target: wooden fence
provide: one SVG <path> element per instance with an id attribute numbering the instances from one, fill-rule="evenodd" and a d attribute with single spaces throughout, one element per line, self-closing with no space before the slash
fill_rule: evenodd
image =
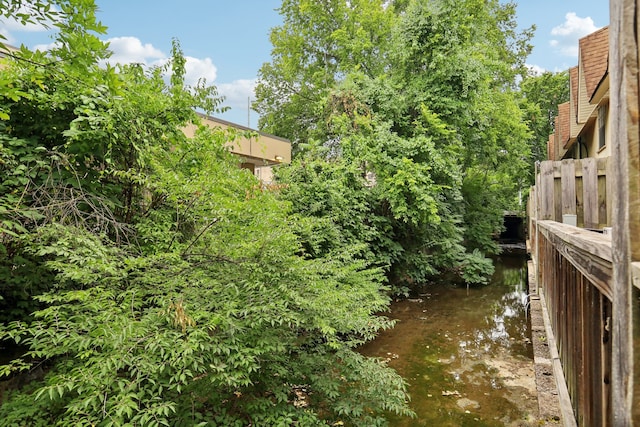
<path id="1" fill-rule="evenodd" d="M 602 233 L 602 228 L 610 226 L 611 210 L 611 190 L 607 174 L 610 163 L 609 158 L 599 159 L 592 158 L 579 160 L 545 161 L 537 167 L 536 186 L 531 189 L 528 205 L 530 250 L 534 261 L 539 291 L 546 305 L 564 378 L 577 424 L 581 426 L 612 426 L 611 383 L 612 344 L 610 329 L 612 306 L 612 260 L 611 237 Z"/>
<path id="2" fill-rule="evenodd" d="M 612 271 L 610 238 L 602 234 L 552 221 L 536 221 L 539 232 L 538 262 L 539 282 L 543 287 L 541 294 L 545 301 L 573 411 L 577 424 L 581 426 L 602 426 L 613 425 L 611 403 L 611 368 L 612 346 L 610 331 L 612 304 L 611 276 Z"/>
<path id="3" fill-rule="evenodd" d="M 546 304 L 566 387 L 577 424 L 581 426 L 613 425 L 611 398 L 612 343 L 610 329 L 612 306 L 612 263 L 611 236 L 602 233 L 602 228 L 610 226 L 611 210 L 611 187 L 608 188 L 607 171 L 609 159 L 593 159 L 548 161 L 540 163 L 535 185 L 529 195 L 529 242 L 536 270 L 537 282 L 540 286 L 539 292 Z M 567 215 L 574 215 L 567 221 Z"/>
<path id="4" fill-rule="evenodd" d="M 613 175 L 621 171 L 613 171 L 613 163 L 610 158 L 592 159 L 547 161 L 536 166 L 536 184 L 530 191 L 527 209 L 528 215 L 528 247 L 533 260 L 539 293 L 544 300 L 558 360 L 558 377 L 564 379 L 575 421 L 580 426 L 606 426 L 631 425 L 633 419 L 640 422 L 640 412 L 637 404 L 630 405 L 629 394 L 638 396 L 639 370 L 627 370 L 627 377 L 636 377 L 632 384 L 637 392 L 630 388 L 626 397 L 622 400 L 619 385 L 623 378 L 616 373 L 628 358 L 634 359 L 634 340 L 625 342 L 615 326 L 621 324 L 620 315 L 625 313 L 618 308 L 616 271 L 626 268 L 630 270 L 628 286 L 635 295 L 640 307 L 640 263 L 615 257 L 616 245 L 625 229 L 614 226 L 617 207 L 613 202 Z M 636 329 L 635 346 L 640 346 L 640 335 Z"/>
<path id="5" fill-rule="evenodd" d="M 599 229 L 611 226 L 612 208 L 612 195 L 611 181 L 606 178 L 610 173 L 609 169 L 612 163 L 609 158 L 588 158 L 579 160 L 569 159 L 558 161 L 545 161 L 540 164 L 532 197 L 536 197 L 536 190 L 540 196 L 536 203 L 537 207 L 536 218 L 542 220 L 552 220 L 563 223 L 563 215 L 576 215 L 576 226 L 593 229 Z"/>
<path id="6" fill-rule="evenodd" d="M 536 176 L 536 186 L 529 198 L 530 232 L 530 246 L 536 271 L 536 278 L 549 308 L 553 333 L 559 335 L 558 347 L 578 422 L 583 425 L 609 425 L 620 427 L 640 426 L 640 120 L 640 45 L 637 26 L 640 21 L 640 0 L 610 0 L 610 16 L 608 73 L 610 81 L 609 127 L 612 158 L 607 160 L 601 169 L 599 160 L 581 161 L 579 168 L 574 161 L 572 174 L 570 162 L 543 162 Z M 575 198 L 576 225 L 588 228 L 613 227 L 609 237 L 561 223 L 562 214 L 571 215 Z"/>

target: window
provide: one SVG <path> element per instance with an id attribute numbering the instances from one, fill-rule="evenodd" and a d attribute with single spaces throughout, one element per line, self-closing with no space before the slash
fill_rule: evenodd
<path id="1" fill-rule="evenodd" d="M 599 107 L 598 116 L 598 127 L 599 131 L 598 136 L 598 148 L 599 150 L 605 147 L 606 143 L 606 124 L 608 113 L 608 105 L 603 105 Z"/>

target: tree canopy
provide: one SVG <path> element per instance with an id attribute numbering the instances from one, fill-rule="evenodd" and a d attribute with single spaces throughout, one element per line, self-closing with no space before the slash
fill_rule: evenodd
<path id="1" fill-rule="evenodd" d="M 385 412 L 409 415 L 405 381 L 379 360 L 362 357 L 354 349 L 393 323 L 379 314 L 390 303 L 382 269 L 357 255 L 360 245 L 356 243 L 307 256 L 306 243 L 293 230 L 304 230 L 311 222 L 303 215 L 293 214 L 291 203 L 264 189 L 254 176 L 239 167 L 224 145 L 238 137 L 238 131 L 200 127 L 193 138 L 186 138 L 183 127 L 201 124 L 195 110 L 215 111 L 221 104 L 214 86 L 186 87 L 183 80 L 185 60 L 176 41 L 168 66 L 146 70 L 139 66 L 99 67 L 108 50 L 98 37 L 103 28 L 94 18 L 95 4 L 86 0 L 69 0 L 66 18 L 60 20 L 56 48 L 43 54 L 21 49 L 0 71 L 0 105 L 4 114 L 0 127 L 0 300 L 1 316 L 0 341 L 20 346 L 19 356 L 0 368 L 0 374 L 28 384 L 4 395 L 0 413 L 3 425 L 173 425 L 265 426 L 282 425 L 383 425 Z"/>
<path id="2" fill-rule="evenodd" d="M 547 72 L 537 75 L 528 75 L 520 85 L 524 101 L 525 118 L 533 134 L 533 140 L 531 147 L 534 160 L 547 160 L 546 145 L 549 135 L 554 134 L 555 119 L 558 114 L 558 105 L 569 101 L 569 73 L 565 71 L 556 73 Z"/>
<path id="3" fill-rule="evenodd" d="M 0 343 L 13 346 L 19 355 L 0 367 L 0 374 L 15 384 L 2 398 L 0 417 L 6 425 L 216 425 L 223 426 L 326 425 L 383 426 L 389 413 L 411 416 L 405 382 L 381 360 L 360 356 L 358 347 L 394 323 L 382 315 L 394 294 L 408 294 L 413 286 L 439 280 L 484 284 L 493 269 L 489 256 L 500 251 L 493 236 L 501 230 L 503 209 L 519 209 L 518 193 L 527 185 L 530 162 L 540 155 L 539 137 L 548 130 L 542 118 L 562 96 L 562 75 L 530 77 L 524 65 L 533 29 L 516 32 L 514 4 L 491 0 L 283 0 L 280 10 L 284 23 L 271 31 L 272 60 L 261 67 L 256 103 L 262 130 L 291 139 L 296 158 L 276 170 L 277 188 L 265 187 L 224 148 L 242 132 L 203 127 L 196 111 L 211 113 L 223 108 L 216 88 L 204 82 L 190 88 L 184 83 L 185 63 L 178 40 L 174 42 L 171 62 L 162 67 L 100 66 L 110 54 L 93 0 L 0 0 L 0 15 L 57 27 L 55 48 L 47 52 L 18 51 L 2 61 L 0 77 Z M 192 139 L 182 131 L 188 125 L 198 128 Z"/>
<path id="4" fill-rule="evenodd" d="M 272 30 L 273 59 L 261 68 L 256 104 L 263 129 L 290 138 L 298 155 L 291 172 L 283 171 L 281 177 L 288 185 L 293 205 L 297 208 L 295 193 L 311 161 L 318 168 L 333 168 L 339 163 L 348 169 L 359 168 L 361 177 L 369 177 L 349 189 L 352 198 L 366 201 L 359 223 L 370 224 L 374 231 L 366 242 L 374 248 L 375 261 L 388 270 L 390 279 L 399 291 L 404 286 L 443 277 L 483 283 L 492 266 L 483 256 L 498 252 L 493 236 L 501 230 L 503 210 L 519 208 L 518 196 L 527 183 L 531 133 L 525 122 L 517 82 L 527 73 L 524 61 L 531 48 L 529 42 L 533 29 L 518 33 L 515 29 L 515 4 L 478 0 L 315 2 L 283 1 L 284 24 Z M 299 199 L 328 207 L 327 193 L 321 192 Z M 335 180 L 336 192 L 342 192 L 345 183 Z M 336 216 L 325 209 L 320 216 L 328 219 Z M 358 35 L 352 39 L 341 37 L 346 33 Z M 329 186 L 332 179 L 324 180 L 323 186 Z"/>

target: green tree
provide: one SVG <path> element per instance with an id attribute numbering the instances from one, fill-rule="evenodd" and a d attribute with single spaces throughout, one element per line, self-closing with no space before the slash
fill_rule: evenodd
<path id="1" fill-rule="evenodd" d="M 25 347 L 23 356 L 0 368 L 0 375 L 11 376 L 27 370 L 32 382 L 7 396 L 0 409 L 3 425 L 217 425 L 221 426 L 324 425 L 385 425 L 384 413 L 409 414 L 405 381 L 379 360 L 364 358 L 353 349 L 393 323 L 378 314 L 390 303 L 382 269 L 360 255 L 363 248 L 346 235 L 344 244 L 306 256 L 311 249 L 292 231 L 307 228 L 306 216 L 293 215 L 290 203 L 263 189 L 253 175 L 239 168 L 224 145 L 238 137 L 238 132 L 200 127 L 193 138 L 187 138 L 181 129 L 200 120 L 192 108 L 216 109 L 220 101 L 214 87 L 184 87 L 184 58 L 174 42 L 171 79 L 165 83 L 165 69 L 143 70 L 139 65 L 100 69 L 97 62 L 109 53 L 91 30 L 95 5 L 89 0 L 72 0 L 75 16 L 60 24 L 59 47 L 46 54 L 23 51 L 0 75 L 26 95 L 0 98 L 0 104 L 8 117 L 0 126 L 0 247 L 4 255 L 0 272 L 3 309 L 19 300 L 24 306 L 21 312 L 7 313 L 0 328 L 0 339 Z M 368 233 L 354 226 L 353 234 Z"/>
<path id="2" fill-rule="evenodd" d="M 395 111 L 395 129 L 402 134 L 412 134 L 422 130 L 414 125 L 415 118 L 421 115 L 425 105 L 454 132 L 459 156 L 457 161 L 461 168 L 464 206 L 455 210 L 461 215 L 465 245 L 469 251 L 477 249 L 483 252 L 495 253 L 498 249 L 493 237 L 501 229 L 503 210 L 518 207 L 517 195 L 526 182 L 529 160 L 529 133 L 519 106 L 519 94 L 514 90 L 517 79 L 524 71 L 524 61 L 530 49 L 529 40 L 532 32 L 515 33 L 515 5 L 511 3 L 487 2 L 472 0 L 442 1 L 433 2 L 412 1 L 395 34 L 396 67 L 392 68 L 392 87 L 398 88 L 396 96 L 385 96 L 379 103 L 390 102 L 396 104 L 401 98 L 403 107 L 384 107 L 382 111 Z M 467 14 L 467 10 L 474 10 L 474 14 Z"/>
<path id="3" fill-rule="evenodd" d="M 261 115 L 259 125 L 261 129 L 291 139 L 295 154 L 298 145 L 325 133 L 323 122 L 325 101 L 331 88 L 349 73 L 358 70 L 372 77 L 381 73 L 387 62 L 389 36 L 395 17 L 391 7 L 384 9 L 384 0 L 357 0 L 346 2 L 342 0 L 284 0 L 279 10 L 284 24 L 271 30 L 270 38 L 273 46 L 271 62 L 263 65 L 259 72 L 259 79 L 254 107 Z"/>
<path id="4" fill-rule="evenodd" d="M 273 30 L 274 59 L 263 67 L 256 105 L 263 114 L 263 125 L 294 139 L 301 165 L 312 156 L 317 166 L 319 154 L 331 165 L 341 162 L 360 170 L 360 176 L 374 178 L 361 184 L 356 200 L 368 200 L 368 212 L 362 214 L 360 223 L 373 224 L 384 239 L 364 240 L 388 266 L 392 283 L 424 281 L 437 278 L 441 272 L 453 272 L 470 281 L 483 281 L 482 274 L 464 274 L 471 271 L 491 272 L 481 255 L 499 250 L 492 237 L 501 229 L 503 210 L 518 205 L 517 195 L 527 172 L 529 133 L 519 106 L 519 94 L 514 91 L 517 79 L 524 73 L 524 60 L 530 49 L 531 30 L 515 32 L 515 4 L 474 0 L 442 0 L 431 2 L 417 0 L 368 4 L 372 10 L 365 14 L 351 2 L 339 2 L 349 19 L 336 19 L 328 11 L 339 10 L 339 5 L 323 9 L 308 8 L 305 1 L 290 1 L 283 10 L 285 26 Z M 378 17 L 372 39 L 383 40 L 377 58 L 355 61 L 348 55 L 331 55 L 331 64 L 301 60 L 283 61 L 283 58 L 316 58 L 317 46 L 330 46 L 323 51 L 340 52 L 340 44 L 327 43 L 331 36 L 361 19 L 360 15 Z M 288 191 L 295 195 L 299 181 L 294 173 L 287 175 Z M 321 191 L 314 200 L 319 206 L 333 206 Z M 314 88 L 301 98 L 293 88 Z M 295 122 L 304 123 L 303 130 L 289 133 Z M 326 220 L 338 215 L 324 211 Z M 339 180 L 327 185 L 341 188 Z M 280 91 L 282 81 L 290 92 Z M 305 118 L 300 120 L 299 111 L 305 111 Z M 306 152 L 304 147 L 322 148 Z"/>
<path id="5" fill-rule="evenodd" d="M 395 126 L 399 133 L 411 135 L 416 129 L 412 122 L 422 114 L 422 107 L 426 106 L 454 131 L 462 145 L 461 156 L 463 170 L 478 167 L 492 171 L 501 163 L 512 167 L 510 175 L 514 176 L 526 165 L 524 157 L 528 155 L 526 142 L 527 132 L 518 103 L 518 94 L 513 91 L 518 77 L 524 72 L 524 61 L 530 50 L 529 39 L 531 35 L 529 30 L 515 35 L 515 5 L 511 3 L 502 4 L 497 1 L 463 0 L 441 0 L 433 2 L 412 1 L 395 34 L 395 66 L 390 69 L 394 85 L 403 96 L 405 112 L 400 115 L 405 119 Z M 375 100 L 382 104 L 385 99 Z"/>
<path id="6" fill-rule="evenodd" d="M 531 74 L 525 77 L 519 86 L 524 98 L 523 107 L 526 113 L 526 119 L 532 132 L 531 148 L 533 161 L 547 160 L 546 145 L 549 136 L 554 132 L 555 120 L 558 114 L 558 105 L 569 101 L 570 92 L 569 79 L 569 73 L 565 71 L 556 73 L 547 71 L 539 75 Z"/>
<path id="7" fill-rule="evenodd" d="M 94 17 L 94 3 L 64 2 L 55 3 L 11 1 L 4 4 L 3 15 L 9 17 L 15 15 L 24 22 L 54 20 L 56 26 L 69 29 L 68 34 L 62 33 L 54 50 L 50 54 L 29 52 L 25 47 L 13 55 L 13 65 L 0 72 L 0 159 L 0 252 L 4 255 L 0 260 L 0 270 L 3 274 L 0 320 L 22 318 L 32 312 L 36 303 L 31 296 L 51 287 L 49 274 L 33 255 L 24 251 L 24 242 L 29 239 L 22 235 L 55 216 L 78 222 L 90 220 L 89 215 L 78 207 L 80 202 L 102 206 L 114 202 L 103 198 L 88 200 L 85 188 L 96 184 L 97 164 L 104 163 L 97 154 L 100 149 L 100 144 L 77 143 L 63 137 L 80 110 L 88 110 L 105 101 L 101 94 L 117 83 L 112 70 L 98 70 L 98 61 L 107 55 L 106 47 L 96 36 L 105 29 Z M 73 176 L 88 174 L 82 186 Z M 73 43 L 82 46 L 76 53 L 71 53 Z M 18 11 L 30 10 L 30 16 L 22 16 Z M 57 198 L 58 205 L 50 203 L 53 197 Z M 101 227 L 109 222 L 101 220 Z"/>

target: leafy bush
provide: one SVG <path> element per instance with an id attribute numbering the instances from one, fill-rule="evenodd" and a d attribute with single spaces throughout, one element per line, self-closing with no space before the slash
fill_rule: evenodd
<path id="1" fill-rule="evenodd" d="M 215 109 L 220 101 L 213 87 L 184 88 L 184 57 L 175 43 L 170 83 L 165 83 L 161 69 L 146 71 L 137 66 L 101 69 L 96 66 L 105 48 L 76 27 L 84 19 L 91 23 L 93 2 L 68 1 L 76 12 L 58 36 L 61 44 L 46 57 L 36 56 L 0 70 L 30 96 L 0 97 L 1 109 L 9 117 L 0 131 L 0 156 L 15 173 L 0 181 L 1 250 L 9 255 L 0 267 L 4 302 L 25 301 L 25 310 L 9 314 L 0 328 L 0 338 L 27 348 L 23 356 L 0 368 L 0 375 L 16 377 L 29 371 L 30 384 L 7 395 L 0 409 L 3 425 L 172 425 L 267 426 L 284 425 L 383 425 L 386 411 L 409 415 L 405 381 L 383 363 L 361 356 L 353 349 L 393 323 L 378 314 L 389 304 L 382 262 L 373 262 L 365 242 L 373 230 L 354 221 L 347 211 L 332 223 L 334 236 L 342 236 L 340 244 L 332 244 L 331 232 L 314 240 L 300 238 L 304 230 L 313 230 L 308 213 L 291 212 L 291 203 L 264 189 L 252 174 L 240 169 L 224 145 L 239 136 L 234 132 L 200 126 L 194 138 L 187 138 L 181 129 L 200 120 L 191 108 Z M 47 67 L 47 85 L 36 84 L 43 72 L 37 61 L 62 59 L 57 67 Z M 29 123 L 38 113 L 46 113 L 41 123 Z M 16 275 L 29 270 L 23 284 Z M 364 198 L 353 210 L 366 205 Z"/>
<path id="2" fill-rule="evenodd" d="M 477 249 L 472 252 L 467 254 L 462 265 L 462 271 L 461 275 L 464 281 L 469 284 L 487 284 L 489 279 L 494 271 L 494 266 L 492 260 L 485 257 L 483 253 Z"/>

